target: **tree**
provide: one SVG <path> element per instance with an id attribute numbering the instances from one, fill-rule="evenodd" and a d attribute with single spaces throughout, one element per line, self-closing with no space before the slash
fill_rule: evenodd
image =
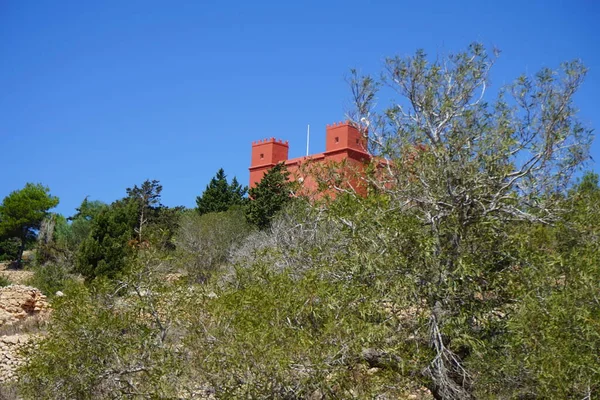
<path id="1" fill-rule="evenodd" d="M 202 215 L 211 212 L 220 212 L 227 211 L 231 206 L 240 205 L 244 205 L 246 201 L 245 196 L 247 192 L 247 188 L 238 183 L 237 179 L 234 177 L 230 185 L 222 167 L 206 187 L 205 191 L 196 200 L 197 206 L 196 210 Z"/>
<path id="2" fill-rule="evenodd" d="M 95 217 L 107 204 L 99 201 L 88 201 L 87 196 L 81 204 L 74 216 L 66 218 L 59 214 L 50 213 L 43 221 L 39 231 L 38 238 L 36 258 L 39 264 L 44 264 L 49 261 L 54 261 L 70 270 L 74 266 L 76 252 L 83 241 L 89 234 L 91 227 L 92 221 Z"/>
<path id="3" fill-rule="evenodd" d="M 56 242 L 57 232 L 66 233 L 71 231 L 66 219 L 60 214 L 54 213 L 50 213 L 42 222 L 38 231 L 36 249 L 36 260 L 39 265 L 42 265 L 50 260 L 54 260 L 58 257 L 58 253 L 62 253 L 61 249 Z"/>
<path id="4" fill-rule="evenodd" d="M 62 232 L 57 230 L 57 241 L 62 242 L 70 242 L 69 247 L 74 251 L 88 235 L 91 229 L 91 225 L 96 216 L 108 205 L 98 200 L 90 201 L 86 197 L 82 202 L 79 208 L 76 208 L 77 213 L 67 219 L 71 221 L 70 228 L 70 232 Z"/>
<path id="5" fill-rule="evenodd" d="M 600 278 L 600 213 L 597 206 L 600 201 L 600 191 L 597 174 L 587 173 L 562 201 L 563 215 L 554 225 L 539 225 L 523 224 L 519 228 L 520 266 L 522 278 L 512 281 L 515 304 L 510 308 L 511 314 L 507 320 L 506 333 L 487 343 L 487 353 L 474 367 L 482 382 L 475 393 L 478 398 L 558 398 L 593 399 L 600 393 L 600 371 L 595 367 L 599 364 L 600 344 L 600 304 L 597 299 L 597 283 Z"/>
<path id="6" fill-rule="evenodd" d="M 17 255 L 16 263 L 20 268 L 22 261 L 22 256 L 26 243 L 32 240 L 36 237 L 36 230 L 39 229 L 42 222 L 50 209 L 58 205 L 59 199 L 51 195 L 49 188 L 39 184 L 35 184 L 27 183 L 23 189 L 14 191 L 4 198 L 3 202 L 0 206 L 0 237 L 17 237 L 20 241 L 20 246 Z"/>
<path id="7" fill-rule="evenodd" d="M 38 263 L 42 265 L 49 261 L 54 261 L 70 270 L 74 266 L 76 252 L 83 241 L 89 234 L 93 220 L 98 213 L 107 205 L 100 201 L 89 201 L 87 196 L 82 202 L 75 215 L 65 219 L 61 214 L 51 213 L 45 218 L 40 227 L 37 241 L 36 258 Z"/>
<path id="8" fill-rule="evenodd" d="M 174 245 L 172 239 L 178 228 L 178 222 L 184 207 L 180 206 L 170 208 L 161 204 L 160 201 L 162 187 L 157 180 L 146 180 L 139 188 L 136 186 L 127 189 L 127 198 L 131 201 L 138 203 L 138 221 L 135 231 L 137 234 L 137 244 L 151 244 L 163 249 L 173 249 Z"/>
<path id="9" fill-rule="evenodd" d="M 105 276 L 109 278 L 113 278 L 121 274 L 126 264 L 127 258 L 134 254 L 135 247 L 132 245 L 136 239 L 136 229 L 139 218 L 139 203 L 127 199 L 121 199 L 102 209 L 92 222 L 89 235 L 82 242 L 76 256 L 76 270 L 84 276 L 88 281 L 100 276 Z"/>
<path id="10" fill-rule="evenodd" d="M 155 246 L 165 250 L 173 247 L 171 240 L 177 229 L 179 215 L 181 211 L 181 207 L 170 208 L 163 206 L 160 202 L 162 187 L 157 180 L 146 180 L 140 187 L 126 188 L 127 196 L 100 210 L 96 215 L 90 218 L 91 223 L 89 227 L 90 232 L 79 248 L 76 264 L 78 269 L 86 278 L 91 279 L 101 275 L 113 278 L 122 273 L 128 257 L 134 255 L 139 248 Z M 98 210 L 90 209 L 88 204 L 85 200 L 74 221 L 82 218 L 86 219 L 87 213 L 95 214 Z"/>
<path id="11" fill-rule="evenodd" d="M 279 163 L 267 172 L 259 183 L 249 191 L 251 200 L 247 206 L 246 217 L 249 222 L 260 229 L 264 229 L 268 227 L 273 216 L 282 209 L 284 205 L 290 201 L 292 190 L 292 185 L 289 181 L 289 173 L 283 163 Z"/>
<path id="12" fill-rule="evenodd" d="M 138 188 L 136 184 L 133 188 L 127 188 L 126 191 L 129 198 L 133 201 L 138 203 L 139 211 L 139 217 L 136 232 L 138 235 L 138 242 L 142 244 L 143 236 L 142 237 L 143 229 L 147 223 L 149 218 L 148 214 L 156 207 L 161 207 L 160 200 L 162 189 L 162 187 L 156 179 L 151 181 L 147 180 Z"/>
<path id="13" fill-rule="evenodd" d="M 573 96 L 583 80 L 586 70 L 579 61 L 564 63 L 559 71 L 544 69 L 532 78 L 524 76 L 500 91 L 495 101 L 487 103 L 488 74 L 494 62 L 480 44 L 472 44 L 467 51 L 431 62 L 422 50 L 412 57 L 387 59 L 382 80 L 358 76 L 354 71 L 351 83 L 355 103 L 354 122 L 368 138 L 371 151 L 378 156 L 378 177 L 371 182 L 392 199 L 385 207 L 411 214 L 426 228 L 431 240 L 423 259 L 410 273 L 415 277 L 417 297 L 424 299 L 428 312 L 428 340 L 433 354 L 425 371 L 429 387 L 437 399 L 469 398 L 474 376 L 466 369 L 465 359 L 478 339 L 477 326 L 464 323 L 470 315 L 487 316 L 503 300 L 502 279 L 510 257 L 506 248 L 511 225 L 521 221 L 533 223 L 550 223 L 560 216 L 555 194 L 567 189 L 573 174 L 587 158 L 591 135 L 574 117 Z M 389 107 L 383 110 L 376 107 L 378 91 L 385 84 L 401 96 Z M 489 301 L 473 301 L 476 294 L 495 293 Z"/>
<path id="14" fill-rule="evenodd" d="M 9 238 L 0 238 L 0 261 L 11 261 L 17 259 L 19 252 L 21 244 L 20 239 L 13 237 Z"/>

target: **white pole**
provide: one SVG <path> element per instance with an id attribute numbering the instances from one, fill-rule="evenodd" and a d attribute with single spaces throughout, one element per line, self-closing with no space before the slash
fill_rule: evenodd
<path id="1" fill-rule="evenodd" d="M 310 133 L 310 125 L 308 125 L 307 130 L 307 139 L 306 156 L 310 155 L 309 154 L 309 149 Z"/>

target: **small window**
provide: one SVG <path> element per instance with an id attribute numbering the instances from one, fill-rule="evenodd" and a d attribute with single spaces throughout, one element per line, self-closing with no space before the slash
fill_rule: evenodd
<path id="1" fill-rule="evenodd" d="M 264 155 L 262 152 L 260 155 L 260 159 L 264 159 Z"/>
<path id="2" fill-rule="evenodd" d="M 356 144 L 359 144 L 359 139 L 356 139 Z"/>
<path id="3" fill-rule="evenodd" d="M 339 137 L 335 137 L 335 143 L 339 143 Z"/>

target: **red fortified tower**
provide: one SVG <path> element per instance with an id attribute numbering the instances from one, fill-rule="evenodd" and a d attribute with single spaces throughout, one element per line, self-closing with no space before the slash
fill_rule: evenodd
<path id="1" fill-rule="evenodd" d="M 331 161 L 340 162 L 347 159 L 360 162 L 361 164 L 369 160 L 370 156 L 366 150 L 366 138 L 361 135 L 357 128 L 353 126 L 348 122 L 340 122 L 326 126 L 326 150 L 324 154 L 327 160 Z"/>
<path id="2" fill-rule="evenodd" d="M 287 141 L 277 140 L 274 138 L 261 140 L 252 143 L 252 154 L 250 172 L 250 187 L 254 187 L 256 183 L 260 181 L 266 172 L 277 164 L 288 159 L 288 154 L 289 146 Z"/>
<path id="3" fill-rule="evenodd" d="M 324 172 L 328 175 L 334 174 L 343 177 L 344 185 L 364 194 L 364 187 L 361 183 L 361 174 L 364 170 L 364 165 L 372 159 L 366 148 L 366 138 L 362 136 L 358 129 L 347 121 L 326 125 L 325 152 L 292 159 L 288 159 L 289 143 L 271 138 L 252 143 L 252 157 L 250 169 L 250 188 L 254 187 L 268 170 L 280 162 L 284 162 L 290 174 L 290 179 L 302 182 L 302 192 L 309 195 L 316 192 L 318 185 L 317 180 L 323 182 Z M 331 167 L 339 169 L 331 172 Z M 345 171 L 339 171 L 341 167 Z"/>

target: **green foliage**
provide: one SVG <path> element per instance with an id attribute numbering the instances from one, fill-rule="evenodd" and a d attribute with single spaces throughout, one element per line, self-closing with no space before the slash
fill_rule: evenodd
<path id="1" fill-rule="evenodd" d="M 83 240 L 76 256 L 76 270 L 84 276 L 88 281 L 100 276 L 113 278 L 119 275 L 125 266 L 127 258 L 133 255 L 136 236 L 135 230 L 138 222 L 139 210 L 139 203 L 125 199 L 117 201 L 101 210 L 92 221 L 90 232 L 87 238 Z"/>
<path id="2" fill-rule="evenodd" d="M 57 245 L 62 247 L 66 247 L 69 242 L 73 240 L 71 236 L 73 235 L 71 226 L 66 218 L 60 214 L 54 214 L 54 213 L 49 216 L 54 217 L 54 229 L 52 233 L 52 239 Z"/>
<path id="3" fill-rule="evenodd" d="M 73 280 L 70 275 L 70 271 L 68 267 L 55 263 L 47 263 L 44 265 L 35 267 L 33 276 L 27 283 L 27 284 L 40 290 L 48 297 L 52 297 L 59 291 L 63 291 Z"/>
<path id="4" fill-rule="evenodd" d="M 251 199 L 247 207 L 246 217 L 248 221 L 260 229 L 264 229 L 268 227 L 273 216 L 284 207 L 284 205 L 290 201 L 292 190 L 292 185 L 289 181 L 289 173 L 282 162 L 269 170 L 258 184 L 249 191 L 249 195 Z"/>
<path id="5" fill-rule="evenodd" d="M 372 219 L 373 199 L 363 200 L 340 196 L 330 207 L 336 209 L 333 215 L 322 209 L 306 208 L 306 204 L 293 203 L 274 218 L 271 230 L 251 235 L 247 241 L 259 241 L 245 256 L 237 259 L 238 267 L 233 277 L 229 275 L 214 299 L 203 307 L 209 314 L 193 325 L 200 327 L 188 345 L 202 362 L 194 366 L 201 380 L 208 380 L 218 391 L 219 398 L 303 398 L 321 395 L 327 398 L 373 398 L 378 395 L 390 398 L 404 398 L 420 384 L 414 373 L 424 367 L 415 356 L 420 348 L 427 349 L 414 339 L 406 340 L 409 336 L 415 336 L 414 310 L 402 315 L 400 311 L 408 308 L 410 296 L 406 291 L 405 271 L 400 269 L 392 246 L 386 248 L 390 254 L 362 239 L 369 221 L 371 230 L 399 225 L 409 233 L 415 222 L 401 216 L 384 215 L 374 224 Z M 406 235 L 399 235 L 396 240 L 411 244 Z M 340 224 L 331 218 L 338 216 L 346 221 Z M 216 369 L 224 373 L 213 374 Z"/>
<path id="6" fill-rule="evenodd" d="M 59 246 L 56 240 L 57 231 L 61 232 L 63 235 L 70 233 L 70 228 L 66 219 L 61 214 L 50 213 L 42 222 L 38 234 L 36 246 L 36 258 L 37 264 L 41 265 L 52 260 L 55 261 L 65 255 L 65 249 L 63 247 Z"/>
<path id="7" fill-rule="evenodd" d="M 184 315 L 180 305 L 190 305 L 186 300 L 187 292 L 169 284 L 155 275 L 155 271 L 146 266 L 160 264 L 162 258 L 152 253 L 143 253 L 128 266 L 128 272 L 119 283 L 99 279 L 89 286 L 72 283 L 65 289 L 65 295 L 54 299 L 52 318 L 48 333 L 28 356 L 28 363 L 20 372 L 20 394 L 26 398 L 112 399 L 139 398 L 177 398 L 187 389 L 182 383 L 182 354 L 177 351 L 178 340 L 173 322 L 175 315 Z"/>
<path id="8" fill-rule="evenodd" d="M 222 167 L 211 180 L 202 195 L 197 197 L 196 201 L 197 205 L 196 210 L 200 215 L 212 212 L 221 212 L 226 211 L 233 206 L 240 206 L 246 203 L 245 195 L 247 192 L 247 188 L 238 183 L 237 179 L 234 177 L 230 185 Z"/>
<path id="9" fill-rule="evenodd" d="M 8 261 L 17 260 L 18 256 L 21 245 L 21 240 L 15 237 L 11 237 L 0 241 L 0 261 Z"/>
<path id="10" fill-rule="evenodd" d="M 200 381 L 208 381 L 217 391 L 218 398 L 230 399 L 241 398 L 308 398 L 321 395 L 325 398 L 372 398 L 377 394 L 399 399 L 412 384 L 396 371 L 403 369 L 403 360 L 387 356 L 392 347 L 385 340 L 391 332 L 391 324 L 380 323 L 387 317 L 373 300 L 373 291 L 354 282 L 331 281 L 311 272 L 296 278 L 285 272 L 273 272 L 268 266 L 257 263 L 250 268 L 239 270 L 230 288 L 218 293 L 217 297 L 204 305 L 205 314 L 199 314 L 199 321 L 193 324 L 197 328 L 185 345 L 195 354 L 193 368 Z M 368 374 L 367 370 L 373 366 L 365 357 L 366 349 L 378 349 L 381 372 L 377 375 Z"/>
<path id="11" fill-rule="evenodd" d="M 245 220 L 243 208 L 233 207 L 227 211 L 200 215 L 193 210 L 189 210 L 182 216 L 179 229 L 175 238 L 179 256 L 185 264 L 185 268 L 189 276 L 193 281 L 204 282 L 220 267 L 226 262 L 233 247 L 240 244 L 252 229 Z"/>
<path id="12" fill-rule="evenodd" d="M 8 279 L 8 278 L 3 275 L 0 275 L 0 287 L 4 287 L 10 285 L 11 283 Z"/>
<path id="13" fill-rule="evenodd" d="M 423 300 L 430 314 L 422 326 L 433 354 L 424 370 L 429 379 L 427 386 L 439 398 L 470 398 L 475 376 L 466 367 L 481 342 L 506 329 L 506 322 L 494 317 L 494 313 L 506 313 L 504 306 L 513 300 L 505 288 L 512 277 L 510 266 L 523 262 L 513 230 L 520 222 L 539 224 L 559 220 L 561 205 L 556 193 L 567 189 L 573 175 L 586 159 L 592 132 L 582 127 L 575 117 L 573 98 L 587 71 L 578 61 L 563 64 L 558 71 L 542 70 L 533 78 L 521 77 L 508 87 L 501 90 L 496 101 L 489 103 L 483 101 L 490 71 L 494 61 L 480 44 L 474 43 L 466 50 L 442 59 L 430 60 L 422 50 L 412 57 L 387 59 L 382 80 L 354 76 L 352 87 L 356 103 L 355 124 L 369 135 L 372 151 L 391 161 L 377 172 L 371 184 L 391 199 L 389 204 L 382 204 L 383 210 L 400 210 L 416 219 L 425 229 L 427 246 L 422 253 L 412 255 L 407 273 L 418 284 L 413 287 L 415 297 Z M 382 109 L 376 105 L 378 89 L 390 84 L 399 96 L 389 107 Z"/>
<path id="14" fill-rule="evenodd" d="M 489 351 L 489 358 L 483 358 L 482 363 L 495 362 L 492 372 L 483 367 L 488 385 L 482 385 L 482 392 L 491 397 L 503 392 L 515 397 L 528 395 L 544 398 L 594 398 L 599 392 L 600 372 L 597 367 L 600 362 L 600 304 L 597 300 L 597 283 L 600 279 L 600 212 L 597 206 L 600 201 L 600 190 L 596 174 L 587 174 L 563 202 L 563 207 L 567 210 L 560 222 L 553 226 L 529 227 L 521 233 L 520 251 L 522 261 L 521 272 L 523 276 L 513 290 L 519 299 L 518 307 L 512 307 L 512 316 L 507 322 L 508 335 L 495 343 L 490 343 L 488 347 L 497 351 Z"/>
<path id="15" fill-rule="evenodd" d="M 49 188 L 45 187 L 40 184 L 35 184 L 27 183 L 23 189 L 11 192 L 8 196 L 5 197 L 0 207 L 0 237 L 5 239 L 14 237 L 20 239 L 21 245 L 18 251 L 16 261 L 19 266 L 26 243 L 30 242 L 35 238 L 37 230 L 47 214 L 48 210 L 56 206 L 59 202 L 58 198 L 50 195 Z"/>
<path id="16" fill-rule="evenodd" d="M 60 264 L 72 269 L 75 263 L 75 257 L 80 245 L 89 234 L 93 218 L 99 213 L 102 208 L 106 206 L 104 203 L 97 201 L 89 201 L 86 197 L 75 215 L 67 219 L 59 214 L 49 214 L 44 220 L 41 225 L 38 236 L 36 252 L 36 258 L 39 265 L 43 265 L 49 262 Z"/>
<path id="17" fill-rule="evenodd" d="M 154 246 L 161 250 L 173 249 L 172 238 L 177 228 L 178 220 L 181 208 L 170 209 L 160 204 L 160 195 L 163 187 L 155 180 L 151 181 L 147 180 L 139 187 L 128 188 L 126 197 L 100 209 L 90 208 L 85 200 L 80 211 L 73 219 L 73 223 L 81 233 L 89 229 L 89 233 L 79 247 L 76 258 L 76 270 L 84 276 L 88 281 L 100 276 L 114 278 L 120 275 L 128 261 L 129 257 L 135 256 L 138 249 Z"/>
<path id="18" fill-rule="evenodd" d="M 88 235 L 91 230 L 91 224 L 94 219 L 106 205 L 106 204 L 100 201 L 88 201 L 87 196 L 81 204 L 79 208 L 76 209 L 77 213 L 68 219 L 71 220 L 70 229 L 64 228 L 57 226 L 56 230 L 57 242 L 61 243 L 64 242 L 69 248 L 75 248 L 79 246 Z"/>
<path id="19" fill-rule="evenodd" d="M 184 207 L 168 208 L 160 203 L 160 199 L 162 187 L 157 180 L 146 180 L 139 188 L 136 186 L 127 189 L 127 199 L 138 204 L 138 222 L 135 229 L 138 244 L 150 243 L 162 249 L 173 249 L 173 245 L 172 240 L 178 226 L 178 219 Z"/>

